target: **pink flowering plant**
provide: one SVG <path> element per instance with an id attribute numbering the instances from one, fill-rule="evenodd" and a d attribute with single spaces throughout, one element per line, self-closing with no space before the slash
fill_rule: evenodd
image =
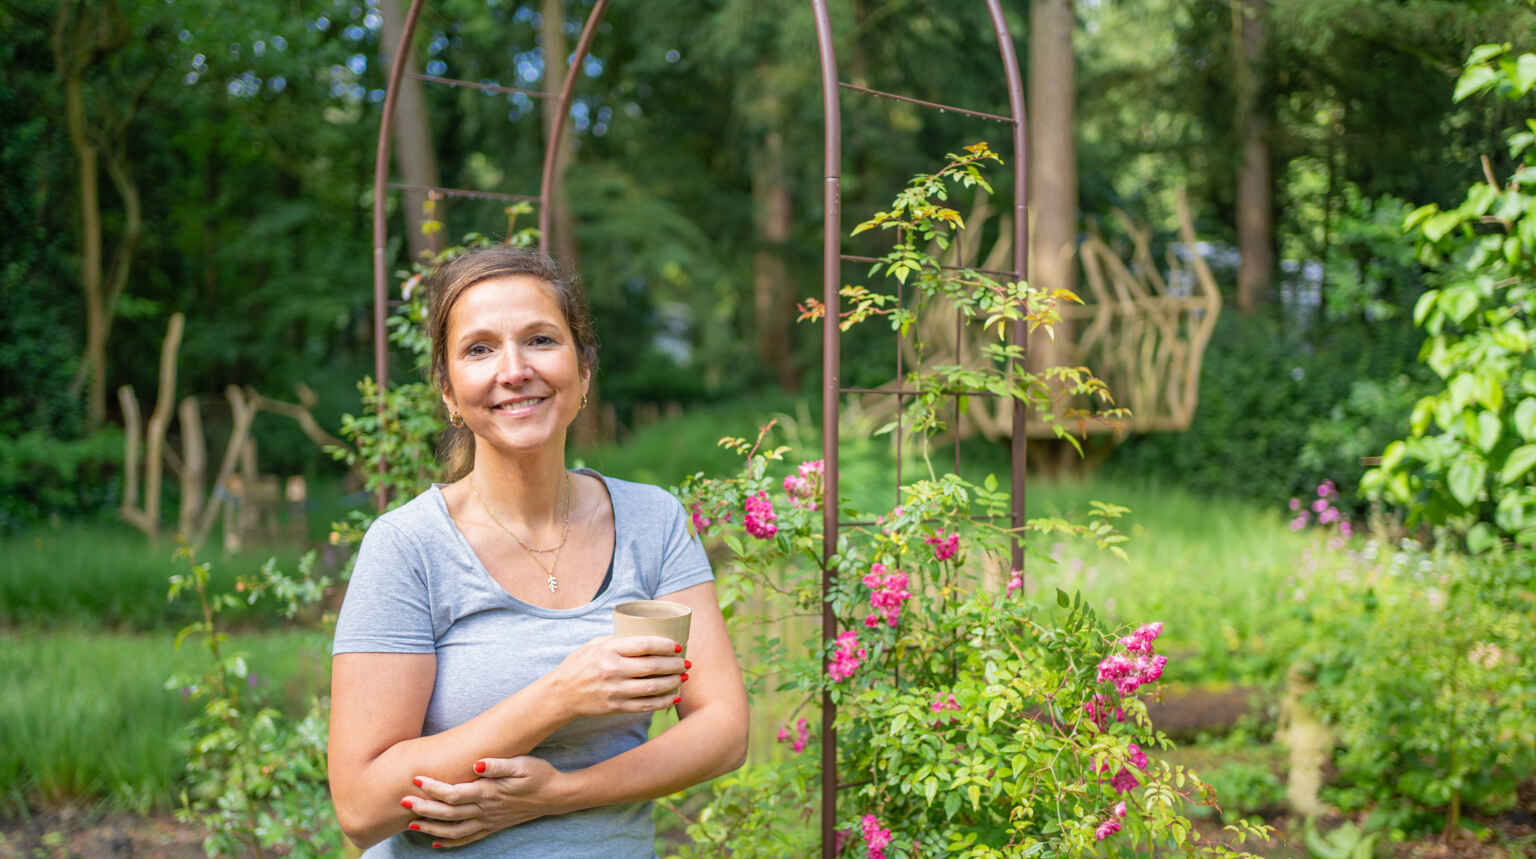
<path id="1" fill-rule="evenodd" d="M 827 462 L 787 462 L 788 449 L 766 444 L 772 424 L 753 441 L 730 437 L 721 443 L 745 455 L 742 471 L 733 477 L 692 476 L 676 489 L 702 537 L 730 554 L 717 564 L 719 590 L 738 638 L 756 633 L 753 695 L 779 694 L 793 712 L 780 726 L 774 755 L 712 783 L 710 803 L 688 820 L 692 843 L 678 855 L 811 855 L 816 852 L 823 694 L 836 705 L 837 840 L 842 854 L 893 859 L 921 856 L 1108 855 L 1164 849 L 1184 855 L 1241 855 L 1241 845 L 1267 828 L 1240 822 L 1215 836 L 1195 830 L 1184 814 L 1192 803 L 1216 805 L 1215 795 L 1195 774 L 1160 755 L 1171 743 L 1149 720 L 1145 699 L 1156 695 L 1168 657 L 1157 649 L 1164 625 L 1153 620 L 1125 630 L 1108 629 L 1081 597 L 1037 585 L 1049 578 L 1049 541 L 1077 540 L 1124 558 L 1124 537 L 1114 525 L 1126 509 L 1096 502 L 1083 522 L 1047 516 L 1010 528 L 1010 496 L 991 476 L 979 484 L 934 471 L 902 487 L 900 505 L 882 511 L 857 511 L 848 500 L 824 498 Z M 943 270 L 917 243 L 945 245 L 964 222 L 942 203 L 950 185 L 985 186 L 976 165 L 996 157 L 981 143 L 956 156 L 937 174 L 919 176 L 893 207 L 860 228 L 895 228 L 899 243 L 878 269 L 918 288 L 919 303 L 945 299 L 980 328 L 994 333 L 1019 320 L 1036 329 L 1055 321 L 1057 299 L 1021 283 L 999 284 L 976 272 Z M 911 425 L 942 432 L 948 399 L 961 390 L 987 390 L 1026 400 L 1063 433 L 1058 415 L 1036 393 L 1066 381 L 1078 397 L 1108 401 L 1108 393 L 1084 367 L 1028 372 L 1004 344 L 985 368 L 925 368 L 903 381 L 932 395 L 916 398 Z M 844 289 L 853 306 L 842 325 L 882 316 L 908 338 L 918 330 L 909 309 L 863 287 Z M 846 525 L 828 562 L 836 578 L 822 592 L 822 509 L 833 502 Z M 1024 573 L 1008 563 L 1015 538 L 1033 559 L 1031 587 L 1055 597 L 1047 606 L 1033 601 Z M 827 607 L 838 620 L 838 633 L 826 644 L 813 628 Z M 803 644 L 790 643 L 780 620 L 800 618 Z"/>

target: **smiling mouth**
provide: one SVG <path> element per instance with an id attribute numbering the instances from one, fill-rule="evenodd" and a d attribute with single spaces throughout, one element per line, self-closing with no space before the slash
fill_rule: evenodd
<path id="1" fill-rule="evenodd" d="M 547 397 L 528 397 L 500 403 L 492 407 L 492 411 L 515 414 L 528 411 L 544 402 Z"/>

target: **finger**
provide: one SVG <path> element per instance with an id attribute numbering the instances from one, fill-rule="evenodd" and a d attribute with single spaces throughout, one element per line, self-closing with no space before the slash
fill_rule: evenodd
<path id="1" fill-rule="evenodd" d="M 681 657 L 674 656 L 656 657 L 632 657 L 626 667 L 635 677 L 645 677 L 665 675 L 675 676 L 685 673 L 688 669 Z"/>
<path id="2" fill-rule="evenodd" d="M 477 818 L 472 820 L 453 822 L 425 819 L 414 820 L 408 825 L 408 829 L 426 834 L 441 842 L 456 839 L 462 840 L 482 837 L 489 832 L 484 820 Z"/>
<path id="3" fill-rule="evenodd" d="M 526 756 L 517 756 L 510 758 L 483 758 L 476 762 L 474 769 L 481 778 L 525 778 L 530 775 L 525 760 Z"/>
<path id="4" fill-rule="evenodd" d="M 631 712 L 654 712 L 664 710 L 682 701 L 679 691 L 671 691 L 663 694 L 646 697 L 631 699 L 625 709 Z"/>
<path id="5" fill-rule="evenodd" d="M 456 804 L 447 803 L 420 796 L 411 796 L 402 801 L 402 805 L 410 809 L 419 817 L 442 821 L 461 821 L 481 815 L 482 810 L 478 803 Z"/>
<path id="6" fill-rule="evenodd" d="M 633 636 L 620 636 L 613 639 L 616 650 L 623 656 L 672 655 L 682 654 L 682 646 L 662 636 L 650 635 L 635 635 Z"/>
<path id="7" fill-rule="evenodd" d="M 493 833 L 490 829 L 484 829 L 479 832 L 464 838 L 441 840 L 434 842 L 434 847 L 447 848 L 459 847 L 482 839 Z"/>
<path id="8" fill-rule="evenodd" d="M 473 781 L 459 784 L 444 782 L 424 776 L 418 776 L 412 779 L 421 795 L 428 799 L 452 805 L 461 805 L 477 801 L 481 796 Z"/>

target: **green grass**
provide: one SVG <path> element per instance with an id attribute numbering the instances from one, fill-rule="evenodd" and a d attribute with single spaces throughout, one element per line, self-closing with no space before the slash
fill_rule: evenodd
<path id="1" fill-rule="evenodd" d="M 45 526 L 0 540 L 0 556 L 6 572 L 0 579 L 0 628 L 22 626 L 49 626 L 65 619 L 73 627 L 144 631 L 184 623 L 195 616 L 195 598 L 173 605 L 167 602 L 168 576 L 186 569 L 185 562 L 171 560 L 177 545 L 168 538 L 152 544 L 139 532 L 122 524 L 95 522 Z M 216 536 L 199 558 L 211 562 L 214 588 L 230 589 L 237 575 L 254 573 L 268 557 L 275 557 L 291 571 L 301 553 L 295 546 L 253 547 L 229 557 L 216 548 Z"/>
<path id="2" fill-rule="evenodd" d="M 0 633 L 0 675 L 6 678 L 6 694 L 0 698 L 0 783 L 5 803 L 0 819 L 63 803 L 105 802 L 110 806 L 141 813 L 174 807 L 184 755 L 179 731 L 193 714 L 193 705 L 162 685 L 174 672 L 197 673 L 207 664 L 208 654 L 199 639 L 189 639 L 178 652 L 168 634 L 147 636 L 68 631 L 42 634 Z M 286 632 L 236 636 L 227 645 L 231 652 L 246 651 L 256 672 L 257 689 L 270 691 L 286 710 L 297 711 L 328 681 L 326 643 L 312 633 Z"/>
<path id="3" fill-rule="evenodd" d="M 1058 562 L 1030 561 L 1026 571 L 1027 593 L 1048 603 L 1056 588 L 1084 594 L 1106 622 L 1135 624 L 1161 619 L 1167 625 L 1158 647 L 1171 658 L 1166 677 L 1175 682 L 1263 683 L 1277 678 L 1289 662 L 1291 645 L 1302 630 L 1301 604 L 1294 597 L 1293 575 L 1305 553 L 1323 551 L 1309 535 L 1291 533 L 1285 525 L 1280 503 L 1273 510 L 1231 499 L 1198 497 L 1178 488 L 1147 484 L 1138 486 L 1090 481 L 1080 483 L 1032 485 L 1028 498 L 1029 515 L 1083 514 L 1091 498 L 1132 508 L 1118 525 L 1131 539 L 1125 546 L 1130 561 L 1123 562 L 1091 546 L 1063 543 L 1043 546 Z"/>

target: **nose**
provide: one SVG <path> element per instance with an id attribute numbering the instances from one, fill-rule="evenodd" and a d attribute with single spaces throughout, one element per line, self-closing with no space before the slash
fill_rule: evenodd
<path id="1" fill-rule="evenodd" d="M 502 350 L 502 356 L 497 368 L 496 378 L 497 384 L 516 386 L 527 382 L 532 376 L 532 368 L 518 349 L 514 346 L 510 346 Z"/>

